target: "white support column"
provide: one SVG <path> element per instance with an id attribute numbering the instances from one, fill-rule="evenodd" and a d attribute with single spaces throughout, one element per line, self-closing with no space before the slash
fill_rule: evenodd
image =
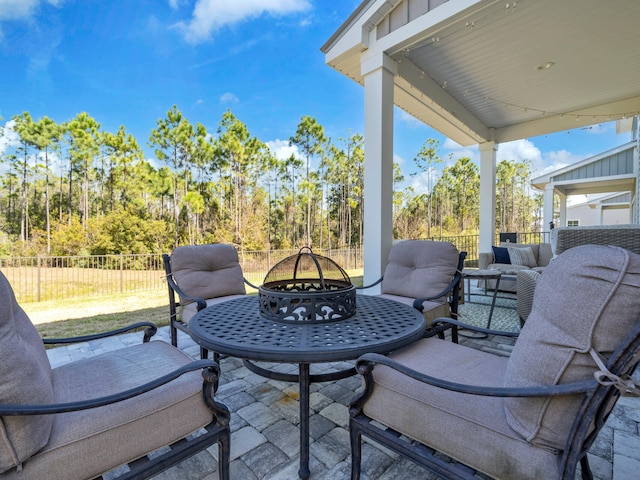
<path id="1" fill-rule="evenodd" d="M 382 275 L 388 259 L 388 254 L 392 244 L 393 229 L 393 139 L 394 77 L 397 72 L 397 64 L 384 53 L 373 57 L 361 60 L 361 67 L 364 78 L 365 103 L 364 108 L 364 145 L 365 149 L 364 172 L 364 286 L 373 283 Z"/>
<path id="2" fill-rule="evenodd" d="M 479 208 L 480 212 L 479 219 L 479 252 L 490 252 L 494 243 L 495 235 L 496 183 L 496 152 L 499 146 L 494 142 L 487 142 L 479 145 L 480 155 L 480 201 Z"/>
<path id="3" fill-rule="evenodd" d="M 603 223 L 603 207 L 601 203 L 600 203 L 596 205 L 595 209 L 596 213 L 595 218 L 596 216 L 596 225 L 602 225 Z"/>
<path id="4" fill-rule="evenodd" d="M 559 198 L 559 213 L 558 222 L 558 226 L 567 227 L 567 197 L 565 194 L 558 192 L 557 194 Z"/>
<path id="5" fill-rule="evenodd" d="M 545 187 L 543 202 L 543 216 L 542 231 L 549 231 L 550 225 L 554 218 L 554 187 L 552 183 L 547 183 Z"/>

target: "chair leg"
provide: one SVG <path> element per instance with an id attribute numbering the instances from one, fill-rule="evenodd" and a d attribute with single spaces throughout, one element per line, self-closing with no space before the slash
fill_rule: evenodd
<path id="1" fill-rule="evenodd" d="M 230 480 L 230 437 L 229 430 L 227 430 L 226 434 L 221 437 L 218 443 L 219 449 L 218 462 L 219 480 Z"/>
<path id="2" fill-rule="evenodd" d="M 206 348 L 202 347 L 200 347 L 200 351 L 201 359 L 208 359 L 208 351 Z M 215 353 L 214 356 L 214 360 L 218 361 L 215 356 Z"/>
<path id="3" fill-rule="evenodd" d="M 351 454 L 352 458 L 351 469 L 351 480 L 359 480 L 361 471 L 361 434 L 360 429 L 353 420 L 350 420 L 350 432 Z"/>
<path id="4" fill-rule="evenodd" d="M 170 336 L 171 344 L 175 347 L 177 347 L 177 329 L 174 325 L 172 320 L 170 323 Z"/>
<path id="5" fill-rule="evenodd" d="M 582 480 L 593 480 L 593 474 L 590 468 L 589 462 L 586 454 L 581 458 L 580 462 L 581 468 L 581 474 Z"/>

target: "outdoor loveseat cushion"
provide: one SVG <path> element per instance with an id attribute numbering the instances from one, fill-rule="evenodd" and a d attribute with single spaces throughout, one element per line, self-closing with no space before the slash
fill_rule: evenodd
<path id="1" fill-rule="evenodd" d="M 622 248 L 609 246 L 584 245 L 570 249 L 557 257 L 540 277 L 535 290 L 532 310 L 516 343 L 507 368 L 504 385 L 510 387 L 569 383 L 593 378 L 596 364 L 589 352 L 591 348 L 607 358 L 637 323 L 640 310 L 640 256 Z M 508 424 L 530 442 L 553 448 L 562 449 L 581 400 L 580 395 L 547 399 L 525 398 L 512 398 L 505 401 Z"/>

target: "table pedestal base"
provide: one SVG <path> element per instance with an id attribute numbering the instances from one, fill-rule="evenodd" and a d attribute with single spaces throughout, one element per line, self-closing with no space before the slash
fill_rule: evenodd
<path id="1" fill-rule="evenodd" d="M 309 478 L 310 474 L 309 461 L 309 448 L 310 428 L 309 424 L 310 410 L 310 384 L 314 382 L 321 382 L 334 381 L 352 376 L 357 373 L 355 368 L 351 368 L 328 373 L 311 375 L 309 363 L 299 363 L 299 374 L 291 374 L 280 372 L 276 372 L 259 366 L 248 360 L 243 360 L 244 365 L 252 372 L 270 379 L 295 383 L 299 383 L 300 405 L 300 467 L 298 473 L 300 478 L 305 480 Z"/>

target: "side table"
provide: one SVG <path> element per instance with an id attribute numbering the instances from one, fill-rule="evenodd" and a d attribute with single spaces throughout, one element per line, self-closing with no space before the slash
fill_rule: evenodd
<path id="1" fill-rule="evenodd" d="M 489 329 L 490 327 L 494 310 L 501 277 L 502 275 L 501 271 L 493 269 L 484 270 L 474 269 L 463 269 L 461 273 L 463 281 L 467 279 L 467 285 L 468 301 L 470 304 L 471 289 L 470 282 L 472 279 L 481 280 L 497 280 L 493 294 L 490 311 L 486 328 Z M 486 282 L 485 284 L 485 294 L 486 292 Z"/>

